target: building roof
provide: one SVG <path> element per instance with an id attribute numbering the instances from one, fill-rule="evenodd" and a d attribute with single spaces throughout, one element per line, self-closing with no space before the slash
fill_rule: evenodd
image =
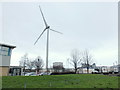
<path id="1" fill-rule="evenodd" d="M 3 46 L 12 48 L 16 48 L 16 46 L 6 44 L 0 43 L 0 46 Z"/>
<path id="2" fill-rule="evenodd" d="M 10 68 L 24 68 L 24 66 L 10 66 Z"/>

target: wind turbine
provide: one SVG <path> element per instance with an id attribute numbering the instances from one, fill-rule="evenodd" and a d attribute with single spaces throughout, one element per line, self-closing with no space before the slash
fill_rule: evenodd
<path id="1" fill-rule="evenodd" d="M 49 25 L 47 23 L 44 16 L 41 8 L 39 4 L 39 6 L 40 12 L 42 16 L 45 26 L 45 28 L 39 36 L 35 42 L 34 45 L 36 44 L 45 31 L 47 31 L 47 39 L 46 52 L 46 69 L 48 73 L 48 57 L 49 43 L 49 30 L 54 31 L 52 32 L 56 32 L 62 34 L 61 32 L 51 29 Z"/>

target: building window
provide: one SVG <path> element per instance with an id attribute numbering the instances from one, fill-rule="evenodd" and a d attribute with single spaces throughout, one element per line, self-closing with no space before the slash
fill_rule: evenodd
<path id="1" fill-rule="evenodd" d="M 2 46 L 0 46 L 0 55 L 6 56 L 10 56 L 11 54 L 11 48 Z"/>

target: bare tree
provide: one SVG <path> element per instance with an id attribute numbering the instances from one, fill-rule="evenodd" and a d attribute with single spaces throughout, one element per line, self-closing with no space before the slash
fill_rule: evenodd
<path id="1" fill-rule="evenodd" d="M 72 49 L 71 56 L 69 59 L 70 62 L 69 63 L 74 67 L 75 71 L 76 74 L 78 67 L 81 63 L 81 59 L 79 50 L 75 49 L 73 51 Z"/>
<path id="2" fill-rule="evenodd" d="M 37 69 L 37 73 L 39 73 L 39 69 L 40 70 L 43 68 L 44 64 L 44 63 L 40 56 L 39 56 L 33 61 L 34 65 L 35 66 L 33 67 Z"/>
<path id="3" fill-rule="evenodd" d="M 28 58 L 28 54 L 26 53 L 22 58 L 21 56 L 21 60 L 19 62 L 19 66 L 23 66 L 23 71 L 25 76 L 25 72 L 26 62 Z"/>
<path id="4" fill-rule="evenodd" d="M 92 62 L 92 56 L 90 55 L 88 50 L 86 50 L 83 52 L 83 56 L 82 61 L 84 65 L 87 69 L 87 73 L 89 73 L 89 69 Z"/>
<path id="5" fill-rule="evenodd" d="M 23 70 L 25 75 L 25 68 L 32 70 L 30 69 L 35 68 L 37 69 L 37 72 L 39 72 L 40 68 L 41 70 L 44 65 L 43 61 L 39 55 L 34 61 L 33 59 L 33 61 L 28 58 L 28 54 L 25 54 L 22 58 L 21 56 L 21 60 L 19 62 L 19 66 L 23 66 L 24 67 Z"/>
<path id="6" fill-rule="evenodd" d="M 25 66 L 28 56 L 27 52 L 24 56 L 22 56 L 20 61 L 19 62 L 19 66 Z"/>
<path id="7" fill-rule="evenodd" d="M 20 61 L 19 62 L 19 66 L 23 66 L 23 70 L 25 73 L 25 69 L 30 69 L 31 71 L 34 66 L 34 62 L 29 58 L 28 59 L 28 54 L 27 53 L 23 56 L 22 56 Z"/>
<path id="8" fill-rule="evenodd" d="M 32 70 L 32 69 L 34 66 L 34 62 L 28 58 L 27 57 L 26 63 L 26 67 L 31 70 Z"/>

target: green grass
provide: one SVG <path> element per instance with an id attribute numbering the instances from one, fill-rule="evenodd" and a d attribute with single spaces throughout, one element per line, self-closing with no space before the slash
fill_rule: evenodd
<path id="1" fill-rule="evenodd" d="M 118 78 L 120 78 L 120 77 L 107 76 L 103 75 L 87 74 L 70 74 L 68 75 L 56 75 L 40 76 L 3 76 L 2 79 L 2 88 L 24 88 L 25 83 L 26 84 L 26 88 L 118 88 Z"/>

